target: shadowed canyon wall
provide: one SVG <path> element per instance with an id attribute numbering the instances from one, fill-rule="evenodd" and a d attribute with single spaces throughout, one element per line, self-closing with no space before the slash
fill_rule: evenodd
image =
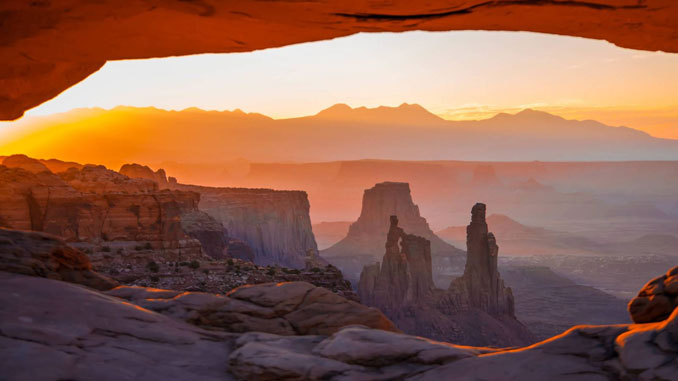
<path id="1" fill-rule="evenodd" d="M 20 117 L 24 111 L 52 98 L 99 69 L 109 60 L 159 57 L 205 53 L 241 52 L 350 35 L 359 32 L 398 32 L 410 30 L 442 31 L 455 30 L 487 30 L 530 31 L 608 40 L 616 45 L 629 48 L 678 52 L 678 4 L 671 0 L 608 0 L 586 1 L 525 0 L 491 1 L 466 0 L 451 4 L 441 0 L 418 2 L 400 0 L 387 2 L 355 1 L 298 2 L 272 1 L 263 6 L 255 0 L 233 2 L 203 1 L 128 1 L 123 8 L 114 0 L 92 2 L 83 0 L 64 2 L 8 0 L 0 3 L 0 110 L 0 119 L 12 120 Z"/>

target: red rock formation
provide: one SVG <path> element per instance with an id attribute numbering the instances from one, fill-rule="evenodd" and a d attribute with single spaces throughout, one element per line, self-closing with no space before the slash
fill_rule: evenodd
<path id="1" fill-rule="evenodd" d="M 120 168 L 119 173 L 126 176 L 130 178 L 139 178 L 151 180 L 157 183 L 160 189 L 166 189 L 168 181 L 165 171 L 161 168 L 154 172 L 152 169 L 147 166 L 140 165 L 135 163 L 131 164 L 125 164 Z"/>
<path id="2" fill-rule="evenodd" d="M 335 38 L 361 32 L 397 32 L 411 30 L 443 31 L 448 30 L 496 30 L 529 31 L 603 39 L 627 48 L 678 52 L 678 4 L 671 0 L 598 0 L 594 2 L 574 1 L 488 1 L 466 0 L 452 4 L 442 0 L 419 2 L 400 0 L 387 2 L 349 1 L 311 2 L 300 4 L 296 2 L 267 2 L 265 6 L 254 0 L 231 2 L 146 2 L 138 1 L 126 2 L 124 7 L 112 0 L 92 2 L 77 0 L 68 2 L 35 2 L 3 1 L 0 5 L 3 22 L 0 26 L 0 63 L 0 119 L 14 119 L 20 117 L 24 111 L 49 99 L 98 70 L 108 60 L 158 57 L 205 53 L 242 52 L 303 42 Z"/>
<path id="3" fill-rule="evenodd" d="M 405 332 L 438 340 L 446 340 L 461 344 L 503 346 L 527 344 L 536 341 L 534 335 L 515 318 L 513 297 L 510 289 L 504 287 L 497 271 L 497 260 L 498 248 L 493 236 L 487 230 L 484 218 L 486 209 L 482 203 L 473 207 L 473 218 L 468 230 L 468 254 L 465 275 L 453 281 L 448 290 L 435 289 L 432 278 L 432 265 L 429 241 L 422 237 L 406 234 L 398 225 L 398 217 L 392 217 L 382 264 L 364 266 L 357 289 L 362 302 L 380 309 Z"/>
<path id="4" fill-rule="evenodd" d="M 511 289 L 505 286 L 497 269 L 498 247 L 494 235 L 488 231 L 488 227 L 485 219 L 486 213 L 486 205 L 478 202 L 472 209 L 472 221 L 467 227 L 467 258 L 465 270 L 463 276 L 454 280 L 450 285 L 449 291 L 456 294 L 461 294 L 467 299 L 470 306 L 487 312 L 493 315 L 505 315 L 514 316 L 514 301 Z"/>
<path id="5" fill-rule="evenodd" d="M 197 209 L 199 194 L 181 191 L 157 191 L 157 184 L 148 180 L 132 179 L 100 166 L 87 165 L 80 169 L 72 168 L 57 175 L 47 171 L 32 173 L 23 169 L 0 166 L 0 226 L 8 228 L 48 232 L 71 242 L 101 243 L 107 241 L 137 241 L 150 242 L 165 249 L 185 247 L 189 251 L 200 252 L 199 244 L 183 233 L 180 222 L 180 215 Z"/>
<path id="6" fill-rule="evenodd" d="M 678 265 L 663 275 L 652 280 L 643 287 L 635 298 L 630 301 L 628 308 L 630 314 L 633 321 L 640 324 L 654 322 L 659 322 L 667 319 L 678 306 Z"/>
<path id="7" fill-rule="evenodd" d="M 47 171 L 49 172 L 49 170 L 44 164 L 37 160 L 29 157 L 25 155 L 13 155 L 3 159 L 1 164 L 9 168 L 20 168 L 33 173 L 37 173 Z"/>
<path id="8" fill-rule="evenodd" d="M 432 273 L 432 268 L 430 242 L 423 237 L 407 234 L 398 225 L 398 216 L 390 216 L 390 227 L 385 246 L 386 250 L 381 267 L 367 266 L 361 275 L 359 286 L 359 294 L 361 299 L 386 310 L 395 310 L 404 305 L 413 304 L 420 300 L 429 296 L 434 288 Z"/>
<path id="9" fill-rule="evenodd" d="M 432 255 L 441 257 L 448 256 L 459 256 L 464 252 L 438 238 L 430 228 L 425 218 L 420 215 L 419 209 L 412 199 L 408 183 L 385 182 L 376 184 L 373 188 L 365 190 L 363 197 L 361 214 L 357 221 L 350 225 L 348 234 L 344 239 L 320 253 L 325 257 L 364 256 L 371 260 L 379 258 L 383 252 L 383 243 L 389 231 L 389 218 L 393 215 L 398 215 L 400 226 L 412 234 L 423 237 L 430 241 Z"/>

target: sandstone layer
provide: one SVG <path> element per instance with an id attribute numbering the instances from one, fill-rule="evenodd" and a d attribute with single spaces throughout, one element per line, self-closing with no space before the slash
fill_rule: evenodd
<path id="1" fill-rule="evenodd" d="M 645 323 L 661 321 L 667 318 L 678 305 L 678 265 L 667 272 L 667 273 L 652 280 L 645 285 L 634 299 L 630 302 L 628 307 L 632 320 L 636 323 Z"/>
<path id="2" fill-rule="evenodd" d="M 14 119 L 20 117 L 24 111 L 52 98 L 101 68 L 106 61 L 210 53 L 242 52 L 339 37 L 361 32 L 400 32 L 410 30 L 442 31 L 451 30 L 490 30 L 529 31 L 603 39 L 626 48 L 678 52 L 678 6 L 673 0 L 599 0 L 594 2 L 572 1 L 490 1 L 466 0 L 451 4 L 442 0 L 415 2 L 401 0 L 389 2 L 341 1 L 300 3 L 275 1 L 262 6 L 260 2 L 252 0 L 234 2 L 196 1 L 187 2 L 131 1 L 120 7 L 116 1 L 27 2 L 9 0 L 0 4 L 3 22 L 0 26 L 0 63 L 0 119 Z"/>
<path id="3" fill-rule="evenodd" d="M 497 270 L 497 258 L 498 248 L 484 221 L 485 210 L 483 204 L 477 204 L 473 209 L 471 222 L 469 229 L 467 265 L 465 274 L 452 282 L 448 290 L 437 289 L 433 282 L 430 242 L 423 237 L 407 234 L 398 225 L 398 218 L 393 215 L 385 247 L 386 251 L 381 264 L 364 266 L 357 289 L 362 302 L 380 309 L 406 333 L 468 345 L 499 346 L 511 346 L 526 345 L 536 341 L 536 337 L 521 323 L 515 318 L 513 297 L 510 289 L 504 286 Z"/>

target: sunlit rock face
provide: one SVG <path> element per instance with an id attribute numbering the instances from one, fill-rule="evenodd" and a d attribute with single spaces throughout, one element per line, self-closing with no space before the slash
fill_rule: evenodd
<path id="1" fill-rule="evenodd" d="M 229 237 L 237 239 L 248 245 L 254 253 L 254 262 L 261 265 L 280 265 L 295 268 L 303 268 L 309 250 L 318 251 L 310 220 L 310 206 L 306 192 L 300 191 L 282 191 L 267 189 L 220 188 L 175 184 L 171 184 L 171 188 L 200 193 L 199 208 L 220 222 L 228 232 Z"/>
<path id="2" fill-rule="evenodd" d="M 156 182 L 145 179 L 133 179 L 101 166 L 87 165 L 80 168 L 70 167 L 65 171 L 56 174 L 38 167 L 39 162 L 11 156 L 3 160 L 14 167 L 0 166 L 0 227 L 44 232 L 52 234 L 70 242 L 81 244 L 83 249 L 100 252 L 102 258 L 96 257 L 94 261 L 111 256 L 111 242 L 116 242 L 115 247 L 116 254 L 127 252 L 138 253 L 145 249 L 158 251 L 164 258 L 175 257 L 174 259 L 202 256 L 202 249 L 199 241 L 187 235 L 181 227 L 181 215 L 198 210 L 199 194 L 193 192 L 160 190 Z"/>
<path id="3" fill-rule="evenodd" d="M 253 0 L 230 2 L 192 2 L 138 1 L 126 2 L 124 8 L 115 0 L 93 1 L 78 0 L 67 2 L 46 1 L 30 2 L 4 1 L 0 5 L 3 22 L 0 26 L 0 63 L 0 119 L 14 119 L 20 117 L 24 111 L 49 99 L 98 70 L 109 60 L 160 57 L 204 53 L 241 52 L 350 35 L 359 32 L 398 32 L 410 30 L 444 31 L 451 30 L 492 30 L 529 31 L 603 39 L 623 47 L 639 49 L 678 52 L 678 4 L 671 0 L 601 0 L 593 2 L 563 1 L 529 1 L 513 0 L 497 2 L 467 0 L 451 3 L 440 0 L 417 2 L 401 0 L 387 2 L 343 1 L 297 3 L 279 1 L 263 3 Z"/>
<path id="4" fill-rule="evenodd" d="M 678 305 L 678 265 L 667 272 L 667 273 L 656 278 L 647 283 L 640 291 L 637 297 L 631 300 L 628 307 L 632 320 L 636 323 L 646 323 L 662 321 L 672 314 Z"/>
<path id="5" fill-rule="evenodd" d="M 431 254 L 435 256 L 460 256 L 464 253 L 436 236 L 430 228 L 425 218 L 420 215 L 419 208 L 413 201 L 408 183 L 392 182 L 377 183 L 374 187 L 364 190 L 361 214 L 357 220 L 349 227 L 349 231 L 346 237 L 331 247 L 322 251 L 324 257 L 359 256 L 376 259 L 380 258 L 383 253 L 383 242 L 387 239 L 387 235 L 390 230 L 389 220 L 392 215 L 398 216 L 398 225 L 407 232 L 424 238 L 430 241 Z"/>
<path id="6" fill-rule="evenodd" d="M 168 180 L 165 171 L 161 168 L 154 172 L 152 169 L 147 166 L 142 165 L 134 163 L 132 164 L 125 164 L 120 168 L 119 173 L 126 176 L 130 178 L 139 178 L 148 179 L 153 181 L 157 183 L 160 189 L 168 188 L 167 187 Z"/>
<path id="7" fill-rule="evenodd" d="M 464 275 L 452 282 L 448 290 L 435 289 L 432 274 L 431 245 L 425 238 L 407 234 L 398 225 L 398 217 L 392 216 L 385 246 L 386 251 L 381 264 L 368 265 L 363 268 L 358 286 L 359 294 L 362 302 L 380 309 L 406 333 L 468 345 L 511 346 L 528 344 L 536 341 L 534 335 L 515 318 L 513 298 L 510 288 L 505 288 L 497 270 L 497 259 L 498 249 L 493 236 L 487 230 L 485 219 L 485 204 L 476 204 L 473 209 L 471 223 L 468 229 L 469 254 Z"/>

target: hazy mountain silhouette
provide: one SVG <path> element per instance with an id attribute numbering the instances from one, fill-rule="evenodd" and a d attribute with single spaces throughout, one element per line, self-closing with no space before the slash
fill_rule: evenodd
<path id="1" fill-rule="evenodd" d="M 168 160 L 180 162 L 211 162 L 242 158 L 254 161 L 323 161 L 371 158 L 409 160 L 470 160 L 503 161 L 538 160 L 548 161 L 589 160 L 678 160 L 678 140 L 655 138 L 643 132 L 625 127 L 614 127 L 590 120 L 581 121 L 569 120 L 540 111 L 525 110 L 513 115 L 499 114 L 489 119 L 474 121 L 446 121 L 415 104 L 404 104 L 398 107 L 352 108 L 346 105 L 335 105 L 312 116 L 275 120 L 260 114 L 235 111 L 205 111 L 194 108 L 178 111 L 168 111 L 151 108 L 120 107 L 110 110 L 95 109 L 79 110 L 26 122 L 25 132 L 18 137 L 8 138 L 0 148 L 2 154 L 23 153 L 36 157 L 55 157 L 82 162 L 96 162 L 116 166 L 126 162 L 160 162 Z"/>

